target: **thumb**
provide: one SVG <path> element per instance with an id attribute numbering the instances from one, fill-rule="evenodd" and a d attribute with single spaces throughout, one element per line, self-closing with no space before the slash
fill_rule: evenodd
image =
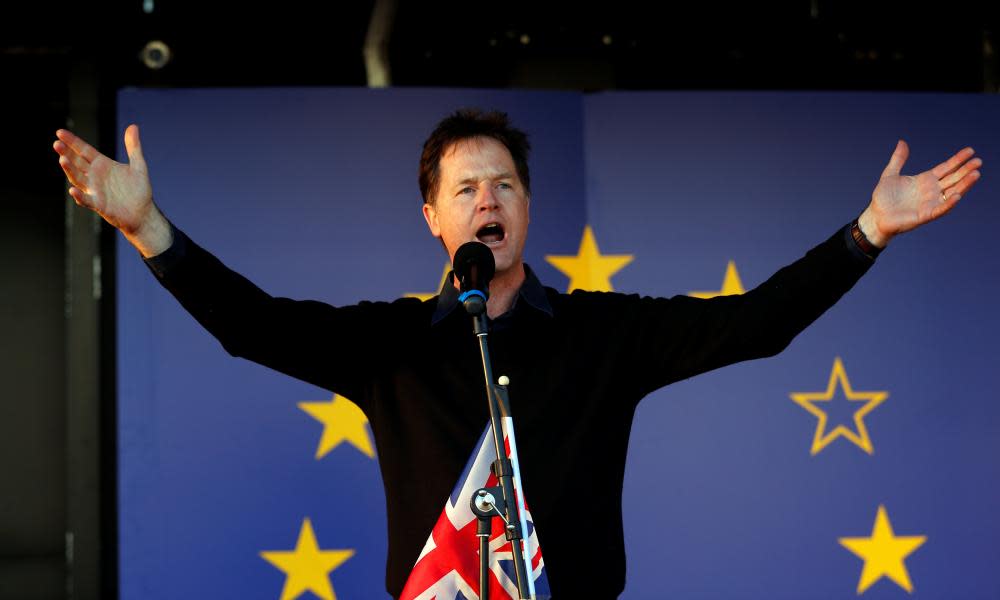
<path id="1" fill-rule="evenodd" d="M 908 146 L 904 140 L 899 140 L 895 149 L 889 161 L 882 174 L 882 177 L 899 175 L 902 168 L 908 157 L 909 151 Z"/>
<path id="2" fill-rule="evenodd" d="M 125 131 L 124 141 L 130 164 L 134 168 L 145 173 L 147 170 L 146 163 L 143 156 L 139 134 L 139 127 L 135 124 L 131 124 Z"/>

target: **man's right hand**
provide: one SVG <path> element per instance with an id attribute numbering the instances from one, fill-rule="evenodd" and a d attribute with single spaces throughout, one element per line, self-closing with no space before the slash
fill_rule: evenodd
<path id="1" fill-rule="evenodd" d="M 138 127 L 134 123 L 126 129 L 124 138 L 129 164 L 119 163 L 102 154 L 82 139 L 67 130 L 60 129 L 55 133 L 58 139 L 52 146 L 60 156 L 59 162 L 70 183 L 69 193 L 78 204 L 95 211 L 110 224 L 120 230 L 144 257 L 154 256 L 166 250 L 173 241 L 169 223 L 153 202 L 151 185 L 139 138 Z"/>

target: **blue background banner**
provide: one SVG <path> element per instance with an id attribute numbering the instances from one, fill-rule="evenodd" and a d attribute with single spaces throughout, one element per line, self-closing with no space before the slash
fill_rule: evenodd
<path id="1" fill-rule="evenodd" d="M 437 291 L 447 258 L 422 221 L 416 176 L 421 144 L 439 119 L 460 106 L 500 108 L 532 136 L 532 203 L 526 258 L 545 284 L 565 291 L 570 279 L 546 257 L 576 255 L 588 225 L 601 254 L 633 257 L 609 279 L 615 290 L 662 296 L 752 288 L 861 213 L 899 137 L 912 146 L 904 174 L 927 170 L 967 144 L 986 162 L 984 179 L 945 219 L 896 240 L 853 290 L 776 358 L 735 365 L 660 390 L 643 401 L 635 417 L 623 499 L 628 557 L 627 598 L 786 598 L 903 597 L 908 583 L 915 598 L 1000 597 L 995 565 L 1000 564 L 1000 408 L 994 383 L 1000 322 L 991 309 L 1000 287 L 998 187 L 990 180 L 1000 126 L 998 98 L 966 95 L 806 93 L 577 93 L 474 90 L 272 88 L 268 89 L 123 90 L 119 95 L 119 129 L 138 122 L 157 202 L 175 225 L 271 294 L 343 304 Z M 121 240 L 118 259 L 118 350 L 120 565 L 122 598 L 280 597 L 287 578 L 270 553 L 294 550 L 307 521 L 320 549 L 354 551 L 328 577 L 339 599 L 384 597 L 385 504 L 376 460 L 365 451 L 366 431 L 324 424 L 322 402 L 354 419 L 330 393 L 228 355 L 155 281 L 132 248 Z M 862 577 L 895 537 L 914 547 L 883 575 L 865 585 Z"/>

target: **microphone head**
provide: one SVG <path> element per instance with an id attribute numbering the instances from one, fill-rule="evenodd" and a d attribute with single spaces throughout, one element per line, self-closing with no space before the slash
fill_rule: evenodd
<path id="1" fill-rule="evenodd" d="M 453 260 L 453 267 L 460 284 L 460 291 L 465 292 L 477 290 L 488 296 L 489 283 L 495 273 L 495 259 L 491 250 L 486 244 L 478 241 L 470 241 L 459 247 Z"/>

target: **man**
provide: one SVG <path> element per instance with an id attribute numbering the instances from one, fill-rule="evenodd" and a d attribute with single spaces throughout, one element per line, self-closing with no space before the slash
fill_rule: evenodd
<path id="1" fill-rule="evenodd" d="M 543 287 L 521 258 L 529 224 L 530 190 L 527 138 L 498 113 L 459 112 L 441 122 L 424 145 L 420 173 L 424 220 L 451 257 L 464 242 L 478 239 L 491 247 L 498 264 L 488 303 L 494 371 L 511 376 L 512 411 L 517 418 L 523 481 L 554 597 L 615 598 L 624 588 L 625 557 L 621 518 L 621 493 L 630 426 L 636 405 L 646 394 L 672 382 L 734 362 L 776 354 L 857 282 L 891 238 L 947 213 L 978 179 L 981 162 L 968 147 L 933 169 L 915 176 L 899 175 L 909 149 L 900 141 L 862 215 L 801 258 L 746 294 L 706 300 L 581 292 L 568 295 Z M 423 302 L 412 299 L 339 307 L 272 297 L 227 268 L 172 226 L 155 206 L 136 125 L 124 132 L 129 165 L 115 163 L 68 131 L 59 130 L 54 146 L 71 185 L 69 193 L 78 203 L 98 212 L 139 250 L 161 282 L 234 355 L 245 357 L 353 399 L 369 418 L 378 449 L 387 502 L 389 545 L 386 586 L 397 597 L 488 418 L 475 342 L 451 281 L 434 300 Z M 584 459 L 585 441 L 600 438 L 602 452 Z M 390 333 L 409 345 L 386 349 L 379 340 Z"/>

